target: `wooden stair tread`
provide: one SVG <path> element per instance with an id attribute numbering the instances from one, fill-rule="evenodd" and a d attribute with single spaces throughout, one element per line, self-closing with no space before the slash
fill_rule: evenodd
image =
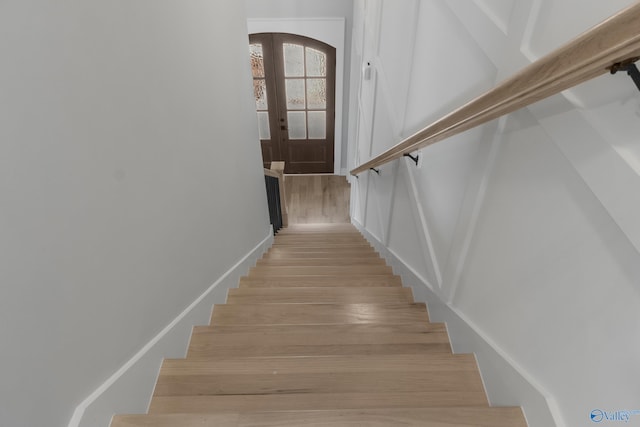
<path id="1" fill-rule="evenodd" d="M 303 235 L 290 233 L 288 234 L 284 233 L 276 236 L 278 242 L 293 241 L 301 241 L 324 242 L 356 242 L 369 243 L 363 237 L 357 233 L 345 233 L 323 234 L 318 233 L 314 234 L 305 234 Z"/>
<path id="2" fill-rule="evenodd" d="M 346 256 L 347 257 L 325 258 L 305 258 L 283 259 L 264 258 L 257 261 L 257 266 L 343 266 L 366 265 L 386 265 L 385 261 L 379 257 L 359 258 L 354 258 Z"/>
<path id="3" fill-rule="evenodd" d="M 438 391 L 472 391 L 483 392 L 483 386 L 473 355 L 433 354 L 409 355 L 333 356 L 235 358 L 211 361 L 205 360 L 164 359 L 153 396 L 202 395 L 292 394 L 301 393 L 372 393 Z"/>
<path id="4" fill-rule="evenodd" d="M 151 414 L 129 415 L 117 415 L 113 417 L 110 427 L 241 427 L 255 425 L 254 419 L 245 416 L 241 422 L 241 413 L 197 414 L 185 413 L 183 414 Z M 255 413 L 256 416 L 261 413 Z"/>
<path id="5" fill-rule="evenodd" d="M 483 406 L 487 406 L 488 402 L 484 392 L 472 391 L 435 391 L 372 393 L 309 393 L 234 395 L 180 396 L 153 396 L 148 413 L 204 412 L 209 413 L 235 411 L 248 411 L 325 410 L 377 408 L 384 407 L 389 408 Z"/>
<path id="6" fill-rule="evenodd" d="M 412 303 L 410 304 L 232 304 L 216 305 L 213 310 L 210 324 L 334 324 L 357 323 L 396 323 L 429 322 L 425 303 Z"/>
<path id="7" fill-rule="evenodd" d="M 348 222 L 343 222 L 341 223 L 294 223 L 283 229 L 285 231 L 289 231 L 302 232 L 309 231 L 327 233 L 332 232 L 347 231 L 351 231 L 358 232 L 354 225 Z"/>
<path id="8" fill-rule="evenodd" d="M 361 235 L 355 226 L 349 223 L 332 223 L 330 224 L 290 224 L 289 226 L 282 228 L 278 234 L 302 234 L 306 233 L 313 234 L 320 234 L 324 235 L 331 234 L 356 234 Z"/>
<path id="9" fill-rule="evenodd" d="M 394 426 L 457 427 L 527 427 L 521 409 L 517 407 L 502 407 L 498 408 L 480 407 L 450 407 L 448 408 L 395 408 L 336 410 L 243 412 L 212 414 L 173 414 L 127 415 L 115 416 L 113 427 L 225 427 L 235 427 L 318 426 L 335 427 L 348 425 L 381 427 Z"/>
<path id="10" fill-rule="evenodd" d="M 366 240 L 362 239 L 334 240 L 301 238 L 291 239 L 280 239 L 276 237 L 272 246 L 276 248 L 294 246 L 308 247 L 331 248 L 369 248 L 372 246 Z"/>
<path id="11" fill-rule="evenodd" d="M 391 267 L 384 265 L 355 265 L 351 266 L 263 266 L 251 267 L 249 277 L 289 276 L 304 276 L 308 275 L 319 276 L 352 276 L 361 274 L 374 275 L 393 275 Z"/>
<path id="12" fill-rule="evenodd" d="M 186 358 L 220 358 L 234 356 L 252 357 L 257 356 L 302 356 L 343 355 L 441 353 L 452 353 L 444 324 L 437 323 L 415 323 L 394 325 L 362 324 L 334 325 L 297 325 L 203 326 L 194 328 Z"/>
<path id="13" fill-rule="evenodd" d="M 291 228 L 286 228 L 277 233 L 277 237 L 281 238 L 292 237 L 306 236 L 320 238 L 345 237 L 355 237 L 363 239 L 362 234 L 355 228 L 351 229 L 333 230 L 333 232 L 328 232 L 317 230 L 309 230 L 298 232 Z"/>
<path id="14" fill-rule="evenodd" d="M 296 239 L 283 239 L 275 238 L 272 248 L 310 247 L 323 248 L 339 248 L 346 249 L 350 248 L 352 249 L 373 248 L 365 239 L 346 239 L 326 240 L 302 238 Z"/>
<path id="15" fill-rule="evenodd" d="M 290 235 L 297 236 L 305 235 L 314 236 L 326 236 L 339 235 L 354 236 L 358 236 L 362 237 L 361 233 L 355 228 L 350 228 L 331 230 L 324 231 L 322 230 L 301 229 L 297 227 L 292 228 L 290 225 L 288 228 L 284 228 L 279 231 L 277 235 L 280 236 L 286 236 Z"/>
<path id="16" fill-rule="evenodd" d="M 299 233 L 302 232 L 328 233 L 335 232 L 359 232 L 354 225 L 348 222 L 341 222 L 339 223 L 293 223 L 286 227 L 281 230 L 286 231 Z"/>
<path id="17" fill-rule="evenodd" d="M 321 233 L 318 232 L 314 233 L 294 233 L 290 232 L 280 233 L 275 236 L 277 240 L 282 240 L 301 239 L 306 238 L 314 240 L 318 240 L 322 241 L 327 240 L 340 240 L 349 239 L 363 241 L 367 240 L 358 232 L 345 231 L 347 232 Z"/>
<path id="18" fill-rule="evenodd" d="M 328 242 L 326 243 L 302 242 L 296 243 L 289 243 L 285 242 L 281 243 L 275 241 L 271 247 L 271 250 L 283 252 L 289 251 L 312 252 L 320 252 L 331 251 L 349 253 L 360 251 L 375 253 L 375 249 L 368 244 L 364 243 L 345 243 L 337 244 Z"/>
<path id="19" fill-rule="evenodd" d="M 265 254 L 261 260 L 267 261 L 274 260 L 296 260 L 313 259 L 336 260 L 347 258 L 359 262 L 360 260 L 377 259 L 381 259 L 377 252 L 369 251 L 342 252 L 326 251 L 309 251 L 305 252 L 301 251 L 285 251 L 271 250 Z"/>
<path id="20" fill-rule="evenodd" d="M 245 343 L 268 343 L 274 340 L 287 344 L 303 343 L 307 345 L 344 344 L 368 344 L 435 343 L 448 342 L 446 327 L 443 323 L 416 322 L 403 324 L 378 324 L 374 323 L 315 325 L 228 325 L 198 326 L 193 328 L 192 340 L 210 340 L 217 345 Z"/>
<path id="21" fill-rule="evenodd" d="M 330 247 L 319 247 L 311 245 L 307 246 L 290 246 L 292 245 L 279 246 L 274 244 L 266 254 L 282 253 L 283 254 L 316 252 L 328 254 L 348 253 L 351 254 L 363 254 L 368 255 L 375 254 L 379 256 L 375 249 L 371 246 L 359 246 L 354 248 L 334 246 Z"/>
<path id="22" fill-rule="evenodd" d="M 341 248 L 345 248 L 352 247 L 357 249 L 364 248 L 372 248 L 371 244 L 362 238 L 355 239 L 351 238 L 333 239 L 317 239 L 305 237 L 287 238 L 280 238 L 276 237 L 272 246 L 272 248 L 302 247 L 334 248 L 332 247 Z"/>
<path id="23" fill-rule="evenodd" d="M 240 278 L 240 288 L 245 287 L 258 287 L 262 286 L 271 287 L 316 287 L 320 286 L 327 287 L 343 287 L 394 286 L 401 287 L 402 283 L 399 276 L 378 275 L 336 276 L 274 276 L 264 277 L 244 276 Z"/>
<path id="24" fill-rule="evenodd" d="M 480 378 L 471 371 L 462 371 L 453 373 L 440 371 L 428 372 L 420 371 L 416 372 L 371 371 L 367 372 L 315 373 L 280 374 L 268 373 L 247 375 L 226 373 L 189 375 L 159 375 L 153 396 L 198 395 L 292 394 L 301 393 L 329 394 L 334 393 L 375 393 L 433 391 L 471 391 L 484 392 Z"/>
<path id="25" fill-rule="evenodd" d="M 370 287 L 350 288 L 336 287 L 332 288 L 304 287 L 286 287 L 284 288 L 237 288 L 228 290 L 227 304 L 259 303 L 263 304 L 272 303 L 313 303 L 317 304 L 336 303 L 413 303 L 412 289 L 401 287 Z"/>

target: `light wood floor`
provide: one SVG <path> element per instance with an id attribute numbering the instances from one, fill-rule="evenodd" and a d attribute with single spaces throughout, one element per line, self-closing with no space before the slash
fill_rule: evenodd
<path id="1" fill-rule="evenodd" d="M 228 295 L 227 303 L 214 306 L 210 325 L 194 327 L 186 358 L 164 360 L 147 415 L 120 415 L 113 418 L 112 427 L 168 427 L 329 426 L 526 427 L 520 408 L 493 408 L 489 407 L 474 355 L 452 353 L 445 325 L 430 322 L 425 304 L 414 302 L 411 289 L 402 287 L 400 280 L 350 224 L 291 225 L 279 232 L 271 249 Z"/>
<path id="2" fill-rule="evenodd" d="M 285 182 L 289 224 L 324 223 L 350 223 L 349 209 L 350 197 L 350 185 L 344 176 L 330 175 L 285 175 Z"/>

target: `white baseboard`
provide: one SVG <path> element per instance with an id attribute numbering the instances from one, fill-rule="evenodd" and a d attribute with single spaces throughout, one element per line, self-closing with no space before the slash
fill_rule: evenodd
<path id="1" fill-rule="evenodd" d="M 149 405 L 161 363 L 164 358 L 184 358 L 193 325 L 208 324 L 213 304 L 225 303 L 228 289 L 238 285 L 240 277 L 246 273 L 273 243 L 273 233 L 270 227 L 267 236 L 253 249 L 220 277 L 209 288 L 147 344 L 81 403 L 75 410 L 68 427 L 108 427 L 114 413 L 146 413 Z"/>
<path id="2" fill-rule="evenodd" d="M 394 273 L 401 276 L 404 286 L 411 287 L 416 301 L 427 303 L 430 321 L 446 323 L 454 353 L 473 353 L 474 352 L 491 406 L 521 406 L 526 417 L 529 427 L 561 427 L 565 426 L 554 399 L 546 392 L 493 341 L 459 311 L 444 302 L 432 291 L 433 286 L 416 274 L 413 269 L 385 246 L 362 226 L 358 221 L 351 221 L 393 269 Z"/>

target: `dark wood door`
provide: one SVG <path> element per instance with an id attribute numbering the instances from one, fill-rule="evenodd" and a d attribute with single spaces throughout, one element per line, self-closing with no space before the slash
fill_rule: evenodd
<path id="1" fill-rule="evenodd" d="M 285 161 L 285 173 L 332 173 L 334 158 L 335 96 L 335 48 L 313 39 L 297 35 L 278 33 L 262 33 L 250 35 L 250 50 L 257 112 L 264 166 L 268 168 L 272 161 Z"/>

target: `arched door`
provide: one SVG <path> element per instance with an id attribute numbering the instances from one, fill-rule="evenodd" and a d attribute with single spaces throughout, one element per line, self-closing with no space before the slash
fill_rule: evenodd
<path id="1" fill-rule="evenodd" d="M 267 169 L 272 161 L 285 161 L 285 173 L 332 173 L 334 158 L 335 94 L 335 48 L 313 39 L 297 35 L 280 33 L 262 33 L 250 35 L 250 52 L 260 136 L 264 164 Z"/>

